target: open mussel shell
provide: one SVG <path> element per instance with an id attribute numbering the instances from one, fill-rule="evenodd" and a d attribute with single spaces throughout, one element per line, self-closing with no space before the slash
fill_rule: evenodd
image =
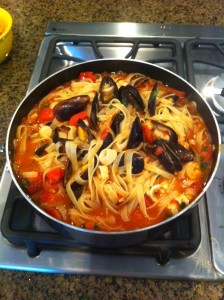
<path id="1" fill-rule="evenodd" d="M 117 98 L 118 98 L 118 89 L 117 85 L 113 79 L 109 76 L 107 75 L 105 76 L 104 76 L 101 82 L 99 89 L 99 96 L 102 103 L 107 103 L 111 101 L 112 99 Z"/>
<path id="2" fill-rule="evenodd" d="M 123 104 L 127 106 L 129 103 L 133 105 L 135 107 L 144 110 L 145 106 L 142 98 L 138 91 L 134 86 L 130 85 L 125 85 L 127 86 L 121 86 L 119 90 L 118 91 L 118 98 Z"/>

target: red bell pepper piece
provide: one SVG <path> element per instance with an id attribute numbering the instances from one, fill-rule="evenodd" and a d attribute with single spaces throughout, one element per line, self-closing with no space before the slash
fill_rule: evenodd
<path id="1" fill-rule="evenodd" d="M 154 153 L 157 157 L 158 156 L 164 152 L 164 149 L 163 148 L 159 146 L 160 147 L 157 147 Z"/>
<path id="2" fill-rule="evenodd" d="M 55 208 L 46 208 L 45 211 L 50 215 L 57 219 L 62 220 L 62 216 L 60 212 Z"/>
<path id="3" fill-rule="evenodd" d="M 155 141 L 155 137 L 153 131 L 154 130 L 149 129 L 149 127 L 147 125 L 143 124 L 142 127 L 143 131 L 143 135 L 146 141 L 150 143 L 153 143 Z"/>
<path id="4" fill-rule="evenodd" d="M 100 137 L 103 141 L 105 139 L 110 131 L 110 129 L 109 128 L 105 128 L 105 130 L 104 128 L 100 135 Z"/>
<path id="5" fill-rule="evenodd" d="M 79 75 L 79 80 L 85 79 L 89 79 L 93 82 L 96 82 L 96 79 L 94 75 L 93 76 L 93 72 L 87 71 L 85 72 L 81 72 Z"/>
<path id="6" fill-rule="evenodd" d="M 46 180 L 51 183 L 57 183 L 61 182 L 64 175 L 64 169 L 63 169 L 59 167 L 54 169 L 53 169 L 50 171 L 46 173 Z"/>
<path id="7" fill-rule="evenodd" d="M 69 125 L 72 126 L 77 126 L 78 122 L 79 119 L 83 119 L 81 120 L 87 119 L 87 115 L 86 111 L 82 111 L 72 116 L 69 121 Z"/>
<path id="8" fill-rule="evenodd" d="M 45 123 L 52 122 L 54 118 L 53 109 L 49 108 L 44 108 L 40 110 L 38 118 L 38 122 L 43 123 Z"/>

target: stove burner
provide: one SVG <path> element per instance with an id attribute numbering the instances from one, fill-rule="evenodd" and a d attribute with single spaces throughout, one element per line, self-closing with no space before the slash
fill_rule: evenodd
<path id="1" fill-rule="evenodd" d="M 216 76 L 214 77 L 209 80 L 202 91 L 202 94 L 206 99 L 214 112 L 216 116 L 224 116 L 224 87 L 223 89 L 224 83 L 224 73 L 220 74 L 222 75 Z"/>

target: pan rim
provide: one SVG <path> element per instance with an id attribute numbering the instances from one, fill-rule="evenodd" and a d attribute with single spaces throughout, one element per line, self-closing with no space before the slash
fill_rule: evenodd
<path id="1" fill-rule="evenodd" d="M 23 99 L 17 107 L 10 121 L 9 126 L 7 131 L 6 142 L 6 158 L 8 167 L 13 180 L 20 192 L 37 211 L 46 218 L 58 223 L 71 229 L 77 230 L 83 233 L 89 234 L 93 233 L 100 236 L 102 235 L 117 236 L 137 234 L 141 232 L 149 230 L 154 229 L 174 220 L 196 205 L 201 198 L 209 187 L 214 178 L 220 161 L 221 151 L 221 135 L 219 130 L 218 123 L 211 109 L 208 104 L 204 98 L 194 86 L 185 79 L 179 75 L 165 68 L 152 63 L 146 62 L 140 60 L 132 59 L 116 59 L 110 58 L 108 59 L 96 59 L 84 62 L 79 63 L 75 65 L 70 66 L 62 70 L 60 70 L 49 76 L 36 85 Z M 78 66 L 81 67 L 93 63 L 97 63 L 101 62 L 103 63 L 112 61 L 121 62 L 129 62 L 141 65 L 150 66 L 178 78 L 194 91 L 203 101 L 203 105 L 205 105 L 210 112 L 216 127 L 217 139 L 218 139 L 217 146 L 220 149 L 217 149 L 218 152 L 215 164 L 211 175 L 209 179 L 200 194 L 195 198 L 193 202 L 186 207 L 175 215 L 163 221 L 153 225 L 146 227 L 138 229 L 127 231 L 106 231 L 90 230 L 74 226 L 74 225 L 61 221 L 51 216 L 34 203 L 32 199 L 24 191 L 21 187 L 15 175 L 15 171 L 13 170 L 12 163 L 9 156 L 10 150 L 9 148 L 11 131 L 14 120 L 18 113 L 18 112 L 24 104 L 32 95 L 37 90 L 51 79 L 57 77 L 59 73 L 60 75 Z"/>

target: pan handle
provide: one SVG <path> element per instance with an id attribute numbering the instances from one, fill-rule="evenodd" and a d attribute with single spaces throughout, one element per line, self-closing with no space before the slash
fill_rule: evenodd
<path id="1" fill-rule="evenodd" d="M 5 154 L 6 152 L 6 147 L 5 143 L 0 143 L 0 153 L 1 153 Z"/>

